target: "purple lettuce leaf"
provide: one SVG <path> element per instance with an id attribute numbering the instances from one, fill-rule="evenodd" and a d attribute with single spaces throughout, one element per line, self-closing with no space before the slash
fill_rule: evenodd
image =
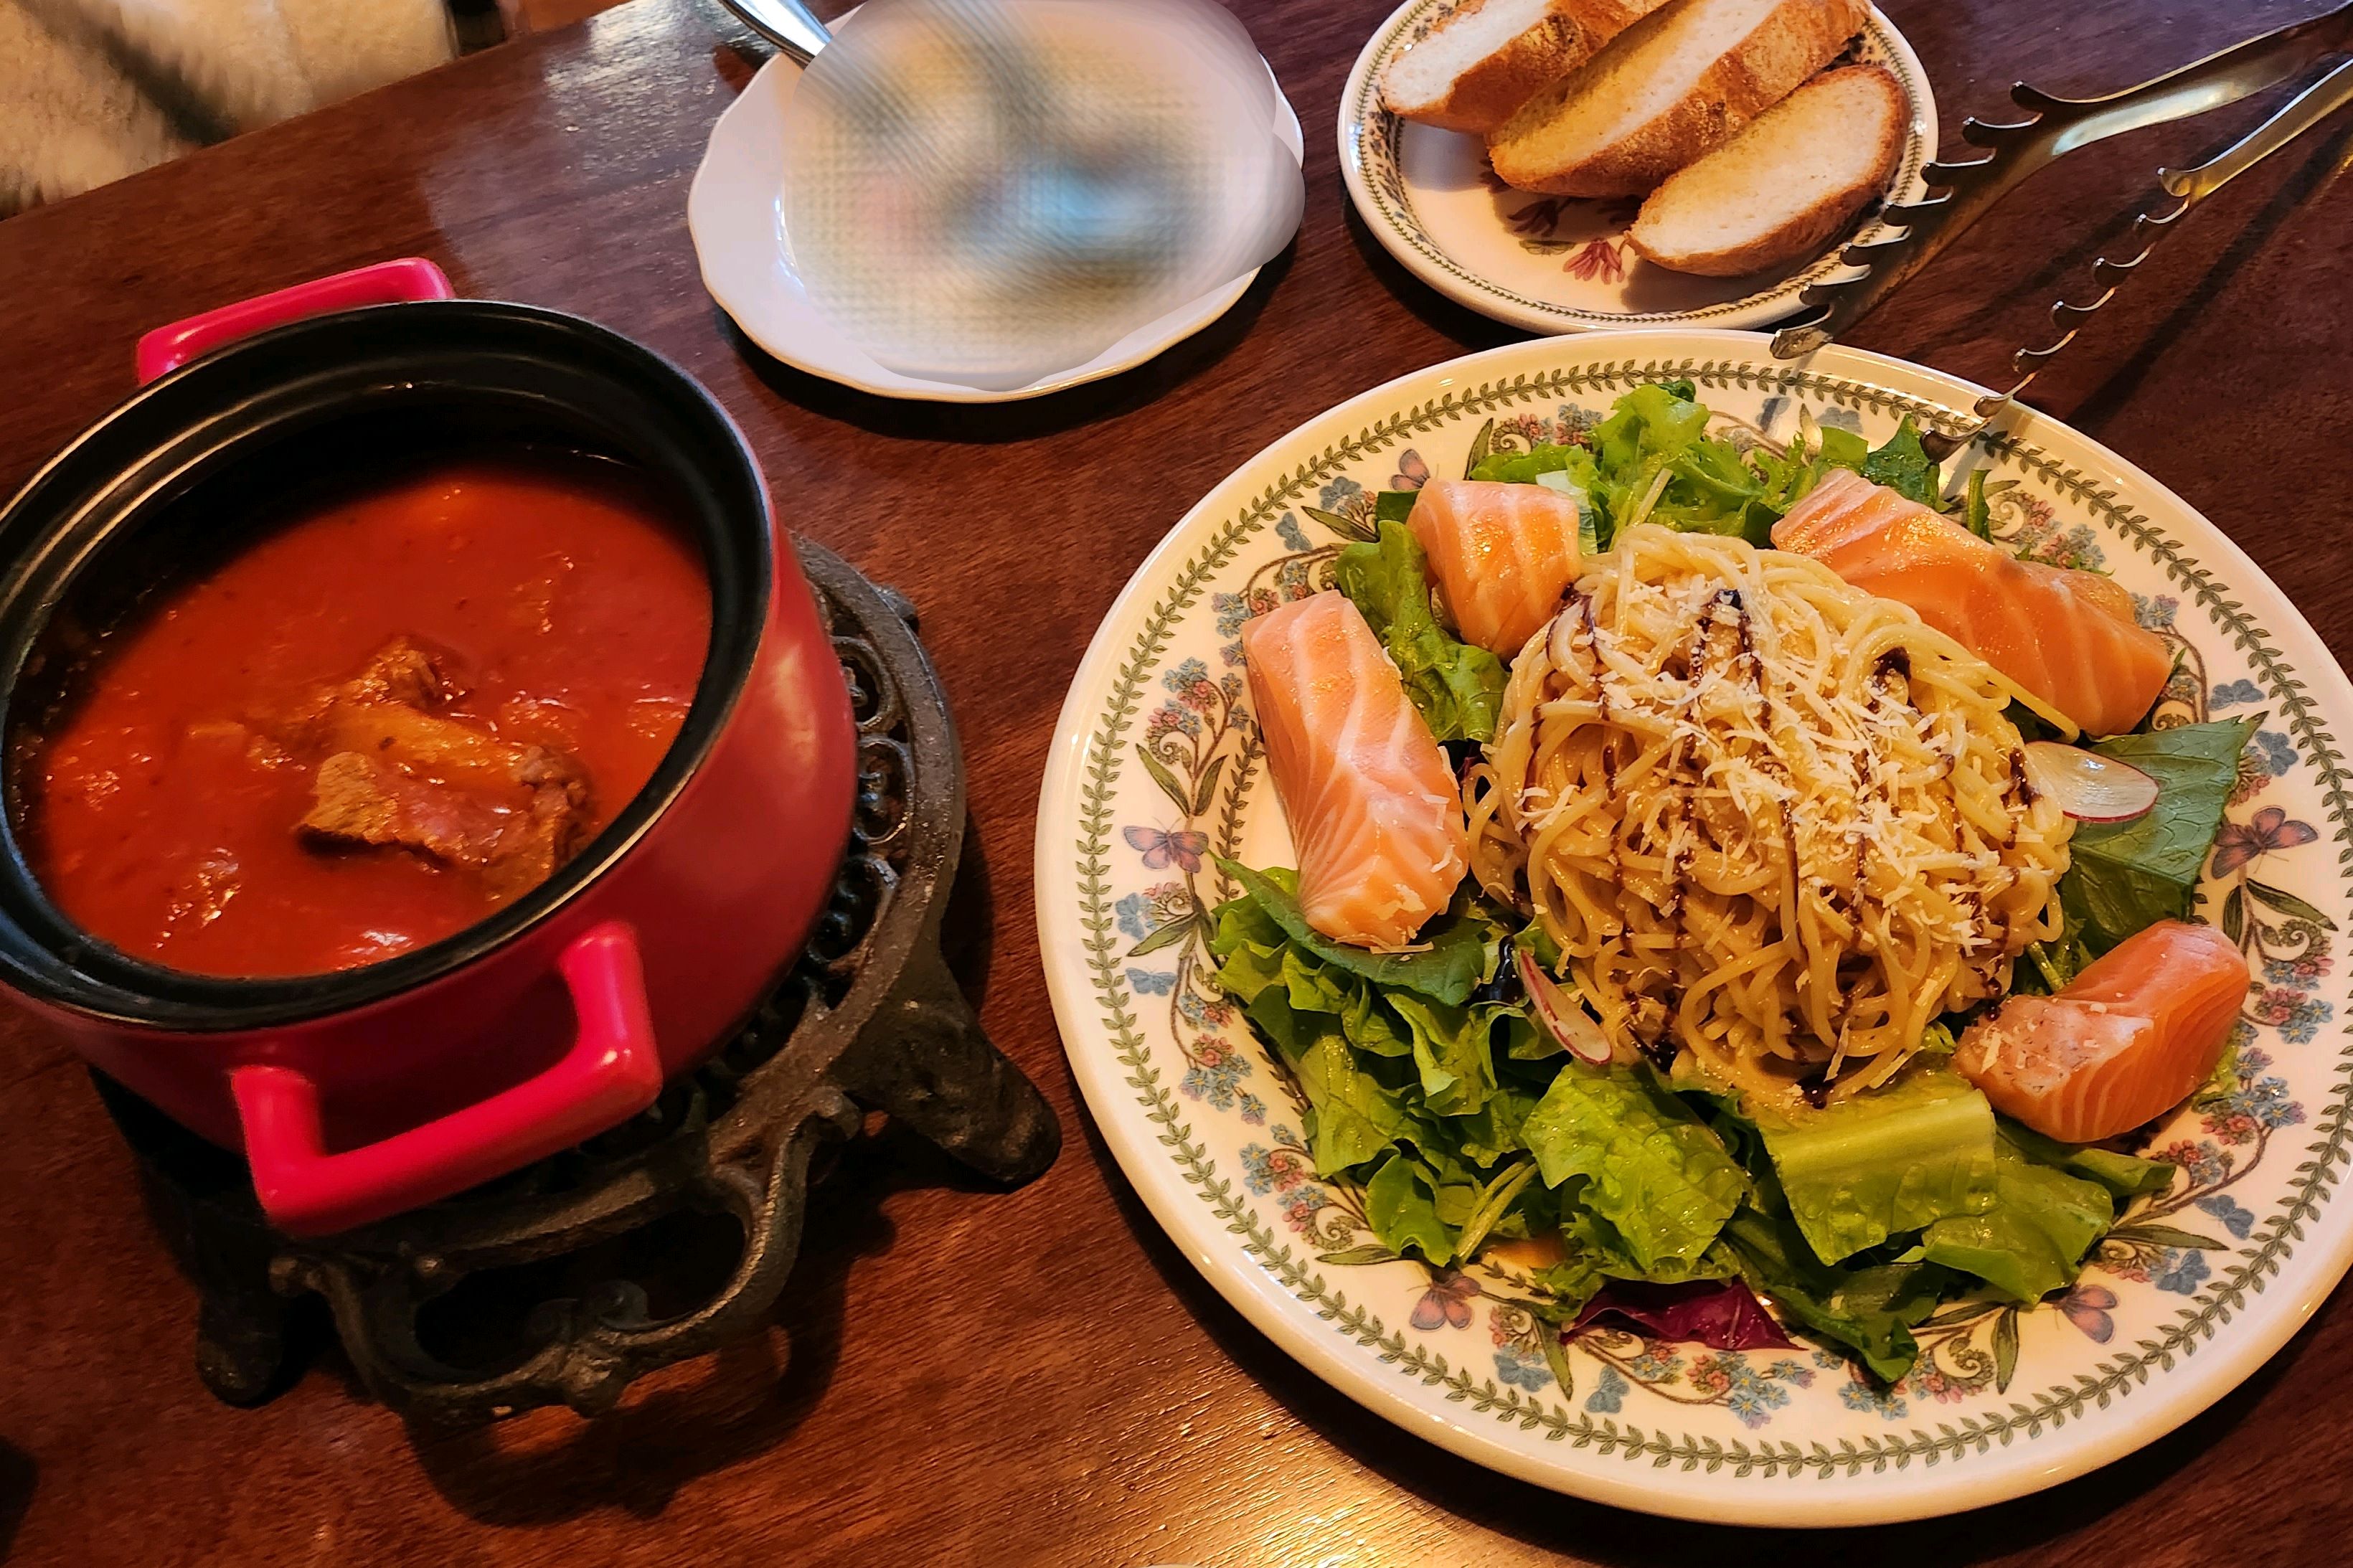
<path id="1" fill-rule="evenodd" d="M 1631 1331 L 1660 1342 L 1695 1342 L 1724 1352 L 1797 1348 L 1745 1283 L 1736 1277 L 1725 1279 L 1662 1283 L 1614 1279 L 1590 1299 L 1567 1331 L 1569 1338 L 1595 1327 Z"/>

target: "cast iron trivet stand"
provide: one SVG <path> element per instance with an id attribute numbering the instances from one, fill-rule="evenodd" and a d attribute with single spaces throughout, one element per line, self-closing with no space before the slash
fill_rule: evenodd
<path id="1" fill-rule="evenodd" d="M 228 1403 L 258 1403 L 279 1386 L 290 1299 L 312 1291 L 327 1300 L 343 1348 L 372 1393 L 395 1410 L 432 1422 L 473 1423 L 560 1401 L 588 1415 L 609 1409 L 634 1377 L 708 1351 L 763 1323 L 785 1283 L 800 1243 L 813 1156 L 858 1131 L 861 1106 L 880 1109 L 984 1175 L 1016 1184 L 1043 1172 L 1060 1150 L 1058 1123 L 1032 1085 L 986 1039 L 940 953 L 940 927 L 962 846 L 965 800 L 960 755 L 943 695 L 913 629 L 913 607 L 824 549 L 803 542 L 801 552 L 852 688 L 860 734 L 859 805 L 832 905 L 803 953 L 742 1034 L 626 1127 L 465 1195 L 321 1242 L 294 1242 L 262 1221 L 241 1162 L 194 1137 L 102 1077 L 100 1090 L 139 1155 L 154 1214 L 202 1294 L 196 1363 L 206 1386 Z M 538 1304 L 528 1326 L 535 1348 L 504 1369 L 473 1373 L 444 1364 L 418 1342 L 418 1312 L 470 1272 L 560 1258 L 683 1211 L 732 1215 L 745 1237 L 732 1279 L 686 1315 L 652 1321 L 642 1289 L 624 1279 Z"/>

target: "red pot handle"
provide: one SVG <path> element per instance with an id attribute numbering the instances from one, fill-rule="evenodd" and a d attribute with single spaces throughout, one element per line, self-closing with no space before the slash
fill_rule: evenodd
<path id="1" fill-rule="evenodd" d="M 579 1022 L 575 1041 L 564 1058 L 541 1074 L 471 1106 L 364 1147 L 331 1154 L 324 1151 L 318 1088 L 304 1073 L 280 1065 L 248 1065 L 232 1071 L 231 1085 L 258 1197 L 273 1225 L 294 1236 L 317 1236 L 347 1229 L 447 1196 L 561 1151 L 617 1125 L 651 1104 L 662 1086 L 663 1068 L 655 1044 L 634 930 L 613 921 L 595 927 L 570 944 L 558 962 Z"/>
<path id="2" fill-rule="evenodd" d="M 272 326 L 311 316 L 369 305 L 452 299 L 456 293 L 445 274 L 432 262 L 420 257 L 390 260 L 310 281 L 195 315 L 147 332 L 139 341 L 136 351 L 137 380 L 142 386 L 211 349 Z"/>

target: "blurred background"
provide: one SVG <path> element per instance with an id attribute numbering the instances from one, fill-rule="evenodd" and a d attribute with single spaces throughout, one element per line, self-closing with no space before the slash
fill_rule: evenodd
<path id="1" fill-rule="evenodd" d="M 427 69 L 524 33 L 559 26 L 608 7 L 618 0 L 0 0 L 0 217 L 100 185 L 218 141 Z"/>

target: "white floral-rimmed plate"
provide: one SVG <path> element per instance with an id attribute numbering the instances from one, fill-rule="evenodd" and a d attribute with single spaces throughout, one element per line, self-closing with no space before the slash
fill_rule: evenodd
<path id="1" fill-rule="evenodd" d="M 2237 1036 L 2233 1088 L 2183 1110 L 2152 1144 L 2182 1168 L 2170 1192 L 2137 1203 L 2068 1295 L 2031 1310 L 1954 1307 L 1921 1328 L 1922 1363 L 1894 1389 L 1877 1390 L 1828 1352 L 1724 1352 L 1588 1333 L 1568 1348 L 1562 1387 L 1508 1272 L 1440 1273 L 1383 1251 L 1350 1191 L 1316 1181 L 1300 1142 L 1296 1091 L 1206 977 L 1199 916 L 1225 894 L 1212 852 L 1256 865 L 1293 863 L 1249 722 L 1237 629 L 1249 615 L 1321 584 L 1336 547 L 1364 529 L 1373 490 L 1461 472 L 1472 447 L 1571 437 L 1633 384 L 1687 374 L 1712 409 L 1784 438 L 1805 412 L 1880 441 L 1904 416 L 1951 429 L 1981 390 L 1940 374 L 1841 347 L 1781 363 L 1758 333 L 1681 331 L 1532 341 L 1431 367 L 1357 397 L 1273 442 L 1200 500 L 1144 563 L 1104 619 L 1065 701 L 1040 799 L 1035 878 L 1045 972 L 1077 1081 L 1111 1149 L 1156 1218 L 1224 1296 L 1289 1353 L 1370 1409 L 1479 1463 L 1568 1493 L 1659 1513 L 1776 1525 L 1839 1525 L 1936 1515 L 2008 1499 L 2079 1475 L 2157 1438 L 2227 1393 L 2284 1343 L 2353 1263 L 2353 1210 L 2338 1196 L 2353 1093 L 2342 963 L 2353 902 L 2331 845 L 2353 845 L 2353 780 L 2332 737 L 2353 733 L 2353 685 L 2284 596 L 2224 535 L 2153 479 L 2058 423 L 2032 415 L 1957 466 L 1983 465 L 2000 533 L 2042 558 L 2106 567 L 2139 597 L 2143 617 L 2185 648 L 2159 721 L 2263 713 L 2200 894 L 2200 913 L 2245 945 L 2259 975 Z"/>
<path id="2" fill-rule="evenodd" d="M 780 54 L 767 62 L 715 123 L 691 189 L 687 217 L 706 289 L 749 339 L 776 358 L 806 372 L 869 393 L 902 399 L 955 403 L 997 403 L 1032 398 L 1104 378 L 1141 363 L 1216 321 L 1240 299 L 1257 275 L 1256 269 L 1137 329 L 1085 363 L 1014 389 L 995 390 L 906 375 L 881 366 L 810 300 L 795 268 L 780 210 L 784 174 L 784 117 L 803 68 Z M 1304 159 L 1303 133 L 1278 82 L 1279 132 L 1294 156 Z"/>
<path id="3" fill-rule="evenodd" d="M 1461 0 L 1407 0 L 1374 33 L 1347 79 L 1341 99 L 1337 138 L 1344 177 L 1359 216 L 1386 249 L 1415 275 L 1460 304 L 1530 331 L 1551 333 L 1636 327 L 1757 328 L 1790 316 L 1806 284 L 1852 271 L 1837 259 L 1841 247 L 1884 235 L 1874 204 L 1836 244 L 1794 266 L 1738 279 L 1707 279 L 1672 272 L 1637 256 L 1623 237 L 1640 200 L 1600 201 L 1547 197 L 1509 189 L 1493 179 L 1478 138 L 1401 121 L 1380 105 L 1378 81 L 1389 60 L 1429 33 Z M 1926 72 L 1902 34 L 1874 8 L 1853 58 L 1886 66 L 1901 82 L 1910 104 L 1909 129 L 1884 200 L 1909 201 L 1926 195 L 1919 170 L 1936 155 L 1937 114 Z"/>

